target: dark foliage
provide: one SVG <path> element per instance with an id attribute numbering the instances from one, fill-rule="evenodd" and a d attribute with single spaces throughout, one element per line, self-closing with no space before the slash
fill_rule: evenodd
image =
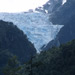
<path id="1" fill-rule="evenodd" d="M 46 51 L 42 51 L 41 53 L 36 55 L 36 56 L 31 58 L 31 60 L 23 65 L 13 68 L 10 68 L 12 66 L 10 66 L 8 61 L 9 69 L 8 67 L 5 67 L 4 71 L 5 73 L 5 75 L 8 75 L 6 73 L 8 73 L 9 71 L 10 75 L 18 75 L 16 74 L 14 73 L 19 73 L 17 74 L 20 75 L 20 71 L 21 73 L 21 75 L 75 75 L 75 40 L 73 40 L 69 42 L 60 46 L 61 47 L 53 47 L 53 48 Z M 14 71 L 12 70 L 15 69 Z M 17 71 L 16 69 L 17 67 Z M 8 72 L 7 71 L 8 68 Z M 10 72 L 11 70 L 11 74 Z"/>
<path id="2" fill-rule="evenodd" d="M 36 74 L 32 74 L 35 75 L 75 75 L 75 40 L 73 40 L 71 41 L 66 44 L 64 44 L 57 48 L 55 47 L 51 49 L 50 49 L 47 51 L 41 52 L 40 56 L 39 54 L 38 57 L 39 58 L 35 59 L 37 62 L 37 59 L 39 64 L 41 62 L 42 63 L 39 67 L 35 68 L 37 69 L 35 73 L 35 70 L 32 71 Z"/>
<path id="3" fill-rule="evenodd" d="M 1 69 L 3 65 L 7 62 L 8 58 L 9 58 L 15 55 L 18 56 L 19 62 L 20 60 L 23 64 L 26 60 L 27 62 L 31 57 L 31 56 L 36 54 L 36 51 L 33 45 L 34 44 L 31 44 L 30 40 L 29 42 L 26 35 L 23 35 L 25 34 L 14 25 L 12 24 L 14 23 L 9 22 L 5 22 L 1 20 L 0 23 L 0 69 Z"/>

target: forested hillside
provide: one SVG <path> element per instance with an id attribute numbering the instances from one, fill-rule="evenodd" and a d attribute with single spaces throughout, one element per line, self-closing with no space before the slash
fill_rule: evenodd
<path id="1" fill-rule="evenodd" d="M 6 22 L 1 20 L 0 23 L 0 72 L 2 68 L 4 65 L 5 65 L 9 58 L 16 55 L 18 58 L 18 60 L 22 62 L 23 63 L 29 60 L 31 57 L 32 56 L 36 54 L 36 50 L 31 42 L 29 42 L 26 35 L 24 35 L 23 31 L 20 30 L 16 27 L 18 26 L 12 25 L 14 24 L 10 22 Z"/>
<path id="2" fill-rule="evenodd" d="M 38 54 L 34 57 L 31 58 L 31 60 L 23 65 L 18 66 L 16 70 L 16 67 L 12 67 L 10 64 L 9 66 L 10 62 L 8 62 L 8 66 L 5 67 L 4 72 L 5 75 L 9 74 L 12 75 L 12 74 L 19 75 L 75 75 L 75 40 L 73 40 L 69 42 L 60 46 L 61 47 L 52 47 L 54 48 L 47 50 L 49 51 L 44 51 L 39 54 Z M 12 63 L 13 58 L 11 61 Z M 16 71 L 14 71 L 15 68 Z"/>

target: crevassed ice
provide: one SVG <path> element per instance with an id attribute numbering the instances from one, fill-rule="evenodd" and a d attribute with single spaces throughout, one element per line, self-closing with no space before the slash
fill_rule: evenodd
<path id="1" fill-rule="evenodd" d="M 47 14 L 43 13 L 37 13 L 31 12 L 33 13 L 0 13 L 0 19 L 4 20 L 5 21 L 13 22 L 16 26 L 17 25 L 18 28 L 22 30 L 23 30 L 23 32 L 27 35 L 28 39 L 32 42 L 37 50 L 37 52 L 39 52 L 41 47 L 44 45 L 48 44 L 47 43 L 55 38 L 57 34 L 60 30 L 62 27 L 62 25 L 54 25 L 48 20 L 49 18 Z"/>

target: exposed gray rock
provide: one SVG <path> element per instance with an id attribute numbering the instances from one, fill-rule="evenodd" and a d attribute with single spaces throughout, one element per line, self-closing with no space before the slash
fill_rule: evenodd
<path id="1" fill-rule="evenodd" d="M 57 36 L 58 37 L 58 41 L 60 41 L 60 45 L 61 44 L 65 43 L 73 39 L 75 39 L 75 0 L 67 0 L 67 1 L 64 5 L 59 8 L 59 10 L 57 10 L 51 15 L 50 16 L 50 20 L 53 24 L 57 24 L 64 25 L 64 26 L 60 31 Z M 51 41 L 48 45 L 47 47 L 49 48 L 50 45 L 50 48 L 53 44 L 53 47 L 55 42 L 56 45 L 57 46 L 56 42 L 57 43 L 59 42 L 55 41 Z"/>

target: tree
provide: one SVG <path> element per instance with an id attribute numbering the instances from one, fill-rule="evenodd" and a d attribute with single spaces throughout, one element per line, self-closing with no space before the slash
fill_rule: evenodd
<path id="1" fill-rule="evenodd" d="M 18 61 L 16 56 L 13 56 L 13 57 L 9 59 L 7 64 L 4 68 L 3 71 L 4 75 L 21 75 L 22 66 L 20 65 L 19 61 Z"/>

